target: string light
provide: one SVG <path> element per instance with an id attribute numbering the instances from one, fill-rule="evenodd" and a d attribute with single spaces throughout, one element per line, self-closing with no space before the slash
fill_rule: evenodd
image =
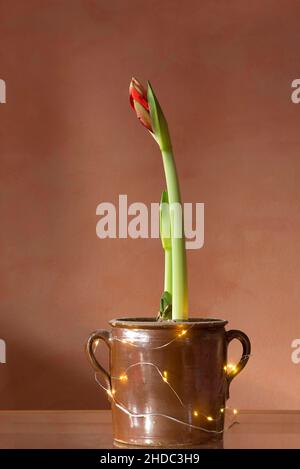
<path id="1" fill-rule="evenodd" d="M 221 430 L 211 430 L 204 427 L 199 426 L 182 421 L 174 417 L 169 415 L 156 412 L 154 413 L 135 413 L 130 411 L 113 396 L 111 391 L 101 384 L 97 376 L 97 372 L 95 372 L 95 380 L 99 386 L 103 389 L 112 400 L 116 406 L 118 408 L 126 414 L 130 416 L 130 418 L 139 418 L 160 417 L 165 418 L 191 428 L 195 429 L 200 430 L 207 433 L 221 434 L 223 433 L 237 423 L 237 421 L 234 421 L 225 428 Z M 209 415 L 208 420 L 213 419 Z M 232 409 L 226 408 L 228 411 Z M 198 415 L 198 411 L 193 411 L 196 412 Z M 196 417 L 195 413 L 194 414 Z"/>
<path id="2" fill-rule="evenodd" d="M 114 388 L 108 389 L 100 383 L 97 377 L 97 371 L 95 374 L 95 379 L 99 386 L 106 391 L 107 394 L 117 407 L 132 418 L 144 418 L 148 419 L 151 417 L 160 417 L 165 418 L 191 428 L 198 429 L 205 432 L 219 434 L 223 433 L 226 429 L 218 430 L 214 430 L 188 423 L 169 415 L 156 412 L 152 413 L 135 413 L 128 410 L 124 404 L 119 402 L 115 397 L 116 391 Z M 139 362 L 131 365 L 118 377 L 112 377 L 112 379 L 117 379 L 124 383 L 128 381 L 127 371 L 133 367 L 140 365 L 140 366 L 147 365 L 153 366 L 158 372 L 162 380 L 169 386 L 180 402 L 183 407 L 186 407 L 177 393 L 168 381 L 168 373 L 165 369 L 163 372 L 153 363 L 149 362 Z M 155 350 L 166 347 L 176 340 L 176 339 L 185 335 L 196 324 L 193 324 L 190 328 L 181 330 L 172 340 L 160 346 L 147 349 L 150 350 Z M 129 345 L 137 347 L 141 347 L 141 345 L 134 343 L 134 338 L 124 339 L 120 339 L 116 337 L 112 337 L 108 340 L 116 340 Z M 224 372 L 234 373 L 237 371 L 237 367 L 229 362 L 228 364 L 224 366 Z M 208 422 L 218 421 L 219 417 L 214 418 L 210 415 L 206 416 L 201 414 Z M 219 411 L 220 415 L 224 414 L 226 409 L 230 410 L 232 409 L 221 407 Z M 195 409 L 193 412 L 193 417 L 199 417 L 199 411 Z M 233 409 L 232 413 L 235 417 L 238 413 L 238 409 Z M 99 343 L 99 339 L 94 342 L 96 350 Z M 233 421 L 227 428 L 231 428 L 237 422 Z M 139 332 L 139 330 L 134 330 L 135 332 Z"/>
<path id="3" fill-rule="evenodd" d="M 169 341 L 159 346 L 153 347 L 148 347 L 148 341 L 147 344 L 147 350 L 156 350 L 161 349 L 167 347 L 176 340 L 184 335 L 193 328 L 196 324 L 197 323 L 195 323 L 188 328 L 183 330 L 178 333 L 177 333 L 175 337 Z M 138 344 L 134 343 L 135 338 L 133 337 L 129 339 L 120 338 L 115 336 L 111 336 L 109 340 L 111 341 L 115 341 L 130 345 L 134 347 L 140 348 L 142 344 Z M 139 333 L 136 334 L 136 340 L 138 341 L 140 337 L 140 332 L 141 331 L 134 329 L 130 332 L 134 331 L 135 332 L 139 332 Z"/>
<path id="4" fill-rule="evenodd" d="M 226 369 L 226 371 L 229 371 L 229 373 L 235 373 L 237 370 L 236 365 L 229 363 L 228 362 Z"/>
<path id="5" fill-rule="evenodd" d="M 160 417 L 173 421 L 189 428 L 190 428 L 202 431 L 206 433 L 219 434 L 223 434 L 225 430 L 226 429 L 218 430 L 211 430 L 204 427 L 199 426 L 185 422 L 174 417 L 169 415 L 156 412 L 154 413 L 140 413 L 142 414 L 133 413 L 117 402 L 115 400 L 115 406 L 128 415 L 132 418 L 142 418 L 147 419 L 151 416 L 152 417 Z M 232 424 L 227 427 L 228 429 L 232 427 L 237 422 L 233 422 Z"/>
<path id="6" fill-rule="evenodd" d="M 123 381 L 128 379 L 127 372 L 131 369 L 137 366 L 143 366 L 145 365 L 153 367 L 158 373 L 163 381 L 168 384 L 168 385 L 179 401 L 182 406 L 184 407 L 184 405 L 180 397 L 176 391 L 169 382 L 167 378 L 167 371 L 162 372 L 154 363 L 150 362 L 137 362 L 127 367 L 127 369 L 118 377 L 116 377 L 112 376 L 111 378 Z"/>
<path id="7" fill-rule="evenodd" d="M 231 363 L 227 363 L 223 368 L 226 373 L 231 374 L 236 374 L 239 370 L 237 365 Z M 242 357 L 239 363 L 240 366 L 242 362 L 249 359 L 250 355 L 251 354 L 247 354 Z"/>

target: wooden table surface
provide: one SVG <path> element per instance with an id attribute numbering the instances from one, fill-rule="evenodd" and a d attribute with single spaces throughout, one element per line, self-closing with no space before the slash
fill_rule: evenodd
<path id="1" fill-rule="evenodd" d="M 0 448 L 16 448 L 20 449 L 29 448 L 53 448 L 90 449 L 113 448 L 111 417 L 110 411 L 0 411 Z M 300 448 L 300 411 L 280 412 L 267 412 L 241 411 L 238 416 L 238 423 L 224 433 L 224 448 Z"/>

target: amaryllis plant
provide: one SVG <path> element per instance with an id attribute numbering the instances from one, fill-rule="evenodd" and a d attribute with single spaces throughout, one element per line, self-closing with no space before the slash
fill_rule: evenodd
<path id="1" fill-rule="evenodd" d="M 132 78 L 129 89 L 130 103 L 142 125 L 146 127 L 158 144 L 161 151 L 167 187 L 162 194 L 160 209 L 160 234 L 165 256 L 165 267 L 164 290 L 160 303 L 160 310 L 158 318 L 163 319 L 184 320 L 188 318 L 187 275 L 183 215 L 178 177 L 174 159 L 171 141 L 167 123 L 159 103 L 149 82 L 147 85 L 147 90 L 134 78 Z"/>

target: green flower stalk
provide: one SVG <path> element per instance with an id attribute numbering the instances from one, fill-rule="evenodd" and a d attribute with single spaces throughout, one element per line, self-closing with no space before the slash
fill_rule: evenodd
<path id="1" fill-rule="evenodd" d="M 146 90 L 134 77 L 131 81 L 129 91 L 131 105 L 140 121 L 149 131 L 158 144 L 161 150 L 166 181 L 167 191 L 163 192 L 160 216 L 160 227 L 162 243 L 165 253 L 165 278 L 164 293 L 161 300 L 161 305 L 160 312 L 161 318 L 166 319 L 170 317 L 170 311 L 173 320 L 184 320 L 188 319 L 187 273 L 183 215 L 178 177 L 167 123 L 159 103 L 149 82 Z M 170 240 L 162 233 L 169 222 L 170 227 L 171 237 Z M 167 207 L 162 208 L 162 205 Z"/>

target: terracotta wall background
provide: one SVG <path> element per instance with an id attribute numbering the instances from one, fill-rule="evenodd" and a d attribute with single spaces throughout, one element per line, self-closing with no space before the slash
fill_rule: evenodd
<path id="1" fill-rule="evenodd" d="M 246 369 L 232 386 L 231 404 L 239 408 L 299 409 L 300 366 L 291 362 L 291 341 L 300 337 L 300 246 L 299 241 L 300 219 L 300 107 L 291 102 L 291 81 L 299 77 L 300 3 L 292 0 L 201 0 L 173 1 L 35 0 L 1 0 L 0 5 L 0 77 L 7 83 L 7 103 L 0 106 L 1 202 L 1 301 L 0 336 L 7 342 L 7 363 L 0 366 L 1 409 L 83 409 L 107 407 L 106 399 L 97 387 L 83 351 L 83 344 L 92 329 L 105 326 L 110 318 L 127 315 L 150 316 L 156 313 L 162 288 L 163 258 L 159 240 L 101 240 L 96 237 L 96 206 L 103 201 L 117 202 L 119 194 L 128 194 L 128 202 L 141 201 L 147 203 L 159 200 L 164 181 L 160 155 L 154 142 L 137 122 L 128 105 L 128 84 L 132 75 L 152 81 L 169 120 L 185 202 L 205 202 L 205 248 L 189 252 L 190 310 L 195 315 L 212 315 L 229 319 L 231 327 L 243 329 L 252 339 L 253 355 Z M 233 357 L 237 356 L 238 347 L 233 347 Z"/>

